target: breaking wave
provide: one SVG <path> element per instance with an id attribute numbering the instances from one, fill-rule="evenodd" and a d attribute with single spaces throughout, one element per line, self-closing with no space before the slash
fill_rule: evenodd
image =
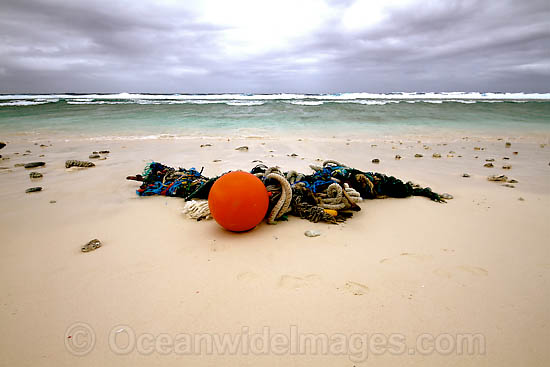
<path id="1" fill-rule="evenodd" d="M 72 105 L 130 104 L 151 105 L 176 104 L 223 104 L 231 106 L 261 106 L 267 103 L 287 102 L 294 105 L 313 106 L 319 106 L 328 103 L 351 103 L 365 105 L 384 105 L 388 103 L 458 103 L 471 104 L 481 102 L 500 102 L 519 103 L 533 101 L 550 101 L 550 93 L 493 93 L 471 92 L 425 93 L 416 92 L 406 93 L 350 93 L 328 94 L 291 94 L 287 93 L 275 94 L 143 94 L 129 93 L 107 94 L 8 94 L 0 95 L 0 107 L 32 106 L 50 103 L 66 103 Z"/>

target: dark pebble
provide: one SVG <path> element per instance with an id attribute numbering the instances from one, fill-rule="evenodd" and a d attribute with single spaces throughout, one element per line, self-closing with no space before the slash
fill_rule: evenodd
<path id="1" fill-rule="evenodd" d="M 30 188 L 26 190 L 25 189 L 25 193 L 29 193 L 42 191 L 42 187 L 34 187 Z"/>
<path id="2" fill-rule="evenodd" d="M 372 163 L 376 164 L 380 163 L 380 160 L 376 158 L 372 160 Z"/>
<path id="3" fill-rule="evenodd" d="M 93 154 L 89 156 L 89 159 L 93 159 L 100 158 L 100 155 L 98 154 Z"/>
<path id="4" fill-rule="evenodd" d="M 43 174 L 38 172 L 30 172 L 29 176 L 31 179 L 35 179 L 42 178 L 43 176 Z"/>
<path id="5" fill-rule="evenodd" d="M 0 142 L 0 149 L 4 148 L 6 145 L 6 143 L 2 142 Z"/>
<path id="6" fill-rule="evenodd" d="M 100 153 L 98 154 L 108 154 L 111 152 L 108 150 L 103 150 L 98 152 Z"/>
<path id="7" fill-rule="evenodd" d="M 32 162 L 24 165 L 24 168 L 33 168 L 45 166 L 46 163 L 44 162 Z"/>

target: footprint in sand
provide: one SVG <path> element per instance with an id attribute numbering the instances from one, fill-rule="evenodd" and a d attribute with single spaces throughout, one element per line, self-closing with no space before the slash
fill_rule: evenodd
<path id="1" fill-rule="evenodd" d="M 366 285 L 356 282 L 351 281 L 347 281 L 343 288 L 342 289 L 354 295 L 363 295 L 369 291 L 369 289 Z"/>
<path id="2" fill-rule="evenodd" d="M 311 274 L 303 276 L 294 276 L 285 274 L 280 277 L 278 284 L 279 288 L 294 289 L 298 289 L 306 287 L 310 287 L 318 284 L 320 280 L 319 276 L 315 274 Z"/>
<path id="3" fill-rule="evenodd" d="M 474 276 L 488 276 L 488 272 L 486 269 L 479 267 L 461 265 L 463 266 L 457 266 L 452 268 L 448 270 L 440 268 L 434 270 L 433 273 L 438 276 L 449 279 L 458 274 L 459 272 L 464 273 L 464 272 Z"/>
<path id="4" fill-rule="evenodd" d="M 460 270 L 467 272 L 475 276 L 488 276 L 488 271 L 485 269 L 480 267 L 468 266 L 458 266 L 457 268 Z"/>
<path id="5" fill-rule="evenodd" d="M 448 278 L 449 280 L 452 276 L 452 273 L 446 270 L 440 268 L 433 271 L 434 274 L 444 278 Z"/>
<path id="6" fill-rule="evenodd" d="M 413 253 L 404 252 L 397 256 L 390 258 L 384 258 L 380 260 L 380 263 L 387 263 L 396 261 L 400 259 L 408 259 L 412 260 L 416 262 L 422 262 L 427 261 L 432 259 L 432 256 L 430 255 L 419 254 Z"/>
<path id="7" fill-rule="evenodd" d="M 242 272 L 237 275 L 237 280 L 244 282 L 251 283 L 256 281 L 259 279 L 259 275 L 253 272 Z"/>

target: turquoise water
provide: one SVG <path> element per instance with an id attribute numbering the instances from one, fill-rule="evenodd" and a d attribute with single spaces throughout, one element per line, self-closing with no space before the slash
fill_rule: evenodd
<path id="1" fill-rule="evenodd" d="M 498 134 L 533 133 L 550 133 L 550 100 L 542 99 L 497 98 L 477 99 L 467 96 L 428 95 L 411 95 L 393 94 L 367 98 L 363 95 L 354 97 L 335 95 L 328 96 L 280 95 L 213 95 L 195 96 L 163 95 L 152 96 L 144 95 L 97 95 L 79 96 L 73 95 L 53 96 L 0 96 L 0 133 L 12 134 L 16 133 L 61 134 L 94 137 L 108 136 L 139 137 L 165 135 L 183 136 L 188 135 L 221 135 L 233 133 L 269 135 L 294 131 L 310 131 L 316 134 L 329 133 L 378 133 L 389 135 L 422 131 L 436 131 L 442 133 L 459 130 Z"/>

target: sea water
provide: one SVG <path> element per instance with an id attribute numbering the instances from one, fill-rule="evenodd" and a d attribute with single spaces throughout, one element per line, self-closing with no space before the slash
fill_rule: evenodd
<path id="1" fill-rule="evenodd" d="M 451 133 L 469 133 L 510 136 L 515 135 L 550 134 L 550 94 L 498 93 L 397 93 L 385 94 L 355 93 L 310 95 L 298 94 L 281 94 L 255 95 L 241 94 L 171 95 L 134 94 L 113 94 L 0 95 L 0 136 L 12 134 L 51 138 L 132 139 L 179 138 L 203 136 L 250 136 L 263 137 L 294 134 L 305 136 L 335 136 L 350 137 L 354 135 L 389 136 L 434 133 L 445 135 Z"/>

